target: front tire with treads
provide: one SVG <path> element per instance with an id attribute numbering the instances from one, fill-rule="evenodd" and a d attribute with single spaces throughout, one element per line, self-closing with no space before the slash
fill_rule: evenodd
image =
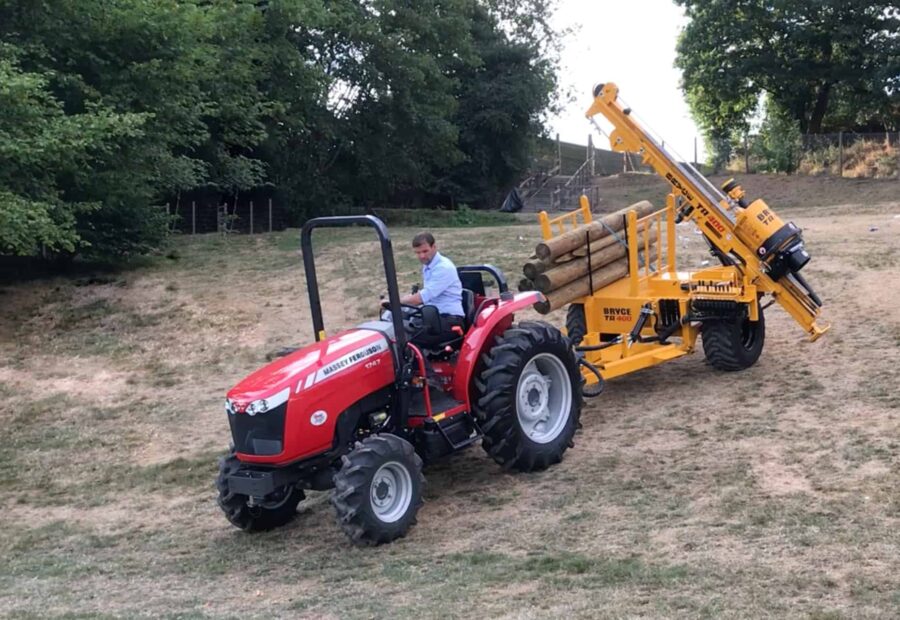
<path id="1" fill-rule="evenodd" d="M 750 367 L 756 363 L 764 347 L 765 335 L 765 323 L 763 309 L 759 308 L 759 320 L 753 323 L 746 312 L 732 319 L 709 321 L 704 322 L 701 327 L 701 336 L 705 357 L 714 368 L 725 371 L 739 371 Z"/>
<path id="2" fill-rule="evenodd" d="M 373 546 L 389 542 L 406 535 L 410 527 L 416 523 L 416 515 L 423 502 L 422 495 L 424 484 L 422 461 L 410 443 L 395 435 L 384 433 L 368 437 L 357 443 L 352 451 L 342 457 L 342 467 L 335 475 L 331 503 L 335 508 L 338 524 L 353 543 Z"/>
<path id="3" fill-rule="evenodd" d="M 573 437 L 578 426 L 582 403 L 582 378 L 570 341 L 554 327 L 544 322 L 523 322 L 506 330 L 486 355 L 485 366 L 477 383 L 477 412 L 484 434 L 482 447 L 497 462 L 505 467 L 526 471 L 540 470 L 560 461 L 566 449 L 573 446 Z"/>
<path id="4" fill-rule="evenodd" d="M 216 482 L 218 494 L 217 502 L 231 524 L 247 532 L 267 531 L 285 525 L 295 517 L 297 506 L 305 497 L 304 491 L 291 486 L 286 486 L 279 489 L 261 504 L 249 505 L 249 496 L 232 492 L 229 488 L 228 477 L 240 469 L 241 465 L 233 449 L 228 456 L 219 459 L 219 471 Z"/>

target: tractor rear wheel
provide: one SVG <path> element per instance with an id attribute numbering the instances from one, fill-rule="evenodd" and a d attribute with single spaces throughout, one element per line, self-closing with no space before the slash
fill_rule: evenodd
<path id="1" fill-rule="evenodd" d="M 410 527 L 416 523 L 416 514 L 423 503 L 422 496 L 424 481 L 422 473 L 422 461 L 410 443 L 393 434 L 377 434 L 358 442 L 352 451 L 342 457 L 342 467 L 335 475 L 331 502 L 336 511 L 338 524 L 355 544 L 376 545 L 389 542 L 406 535 Z"/>
<path id="2" fill-rule="evenodd" d="M 765 324 L 763 310 L 759 308 L 759 321 L 751 322 L 747 312 L 743 313 L 731 320 L 703 321 L 701 328 L 701 335 L 705 357 L 714 368 L 725 371 L 738 371 L 751 367 L 758 359 L 763 349 L 765 338 Z"/>
<path id="3" fill-rule="evenodd" d="M 291 486 L 285 486 L 269 496 L 260 504 L 249 505 L 249 496 L 234 493 L 229 490 L 227 478 L 241 467 L 233 449 L 229 455 L 219 459 L 219 471 L 216 482 L 218 493 L 217 503 L 233 525 L 243 530 L 251 532 L 270 530 L 284 525 L 294 518 L 297 506 L 305 497 L 304 491 Z"/>
<path id="4" fill-rule="evenodd" d="M 525 322 L 506 330 L 489 352 L 476 387 L 478 391 L 477 412 L 484 433 L 483 448 L 497 462 L 506 467 L 526 471 L 540 470 L 560 461 L 567 448 L 573 446 L 573 436 L 578 426 L 582 403 L 581 385 L 583 380 L 569 342 L 555 327 L 543 322 Z"/>

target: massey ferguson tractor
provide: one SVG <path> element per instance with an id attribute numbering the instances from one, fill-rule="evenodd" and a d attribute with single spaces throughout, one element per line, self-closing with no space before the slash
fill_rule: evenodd
<path id="1" fill-rule="evenodd" d="M 383 223 L 373 216 L 315 218 L 302 227 L 301 244 L 316 343 L 293 351 L 248 376 L 228 392 L 225 406 L 233 439 L 233 450 L 220 461 L 217 483 L 218 502 L 230 523 L 244 530 L 267 530 L 288 523 L 307 490 L 332 490 L 331 499 L 340 526 L 354 543 L 377 545 L 406 535 L 422 503 L 423 464 L 463 449 L 480 440 L 485 451 L 501 466 L 524 471 L 540 470 L 560 461 L 578 426 L 582 403 L 582 376 L 569 340 L 551 325 L 541 322 L 514 323 L 514 313 L 543 299 L 539 292 L 509 293 L 504 275 L 491 265 L 460 267 L 459 273 L 463 286 L 464 324 L 451 339 L 425 349 L 413 343 L 420 334 L 441 334 L 440 316 L 434 306 L 404 306 L 400 301 L 391 241 Z M 373 320 L 327 337 L 325 332 L 311 237 L 316 227 L 372 226 L 379 238 L 387 285 L 390 320 Z M 496 282 L 497 295 L 487 295 L 485 276 Z"/>

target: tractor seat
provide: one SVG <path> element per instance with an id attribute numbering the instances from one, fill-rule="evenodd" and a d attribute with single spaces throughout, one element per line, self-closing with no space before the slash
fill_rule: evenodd
<path id="1" fill-rule="evenodd" d="M 461 348 L 465 336 L 458 336 L 449 340 L 438 343 L 426 350 L 426 355 L 431 359 L 448 359 L 453 353 Z M 462 289 L 462 304 L 464 313 L 462 329 L 464 334 L 468 331 L 474 321 L 475 309 L 475 293 L 468 289 Z M 450 346 L 451 352 L 445 349 Z"/>
<path id="2" fill-rule="evenodd" d="M 462 291 L 462 303 L 464 314 L 464 325 L 463 327 L 464 331 L 468 331 L 475 319 L 475 292 L 465 288 Z"/>

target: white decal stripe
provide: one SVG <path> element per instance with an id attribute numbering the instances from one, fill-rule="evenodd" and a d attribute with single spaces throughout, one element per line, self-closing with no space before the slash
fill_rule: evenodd
<path id="1" fill-rule="evenodd" d="M 315 384 L 359 363 L 372 356 L 387 350 L 387 344 L 383 339 L 375 342 L 361 347 L 349 353 L 321 368 L 315 375 Z"/>
<path id="2" fill-rule="evenodd" d="M 290 393 L 290 387 L 284 389 L 272 396 L 266 399 L 268 409 L 272 409 L 279 406 L 287 401 L 289 397 Z"/>
<path id="3" fill-rule="evenodd" d="M 304 385 L 304 389 L 308 389 L 313 385 L 316 373 L 310 373 L 307 377 Z"/>

